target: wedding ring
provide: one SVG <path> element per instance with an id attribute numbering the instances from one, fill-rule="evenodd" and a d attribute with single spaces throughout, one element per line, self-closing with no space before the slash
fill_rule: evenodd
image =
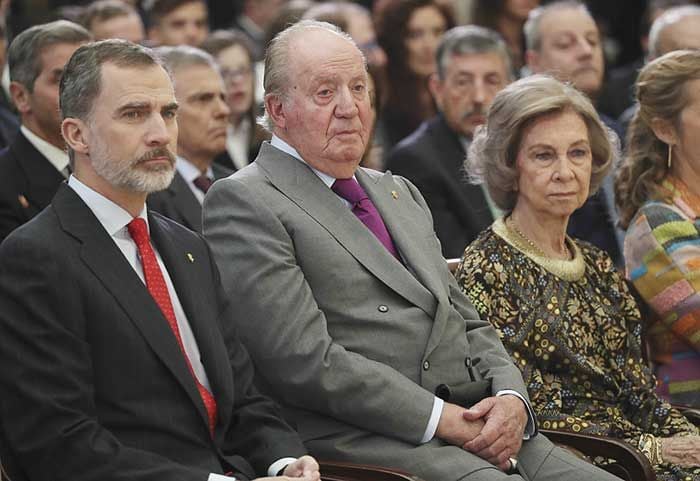
<path id="1" fill-rule="evenodd" d="M 515 471 L 517 468 L 517 459 L 511 457 L 510 456 L 509 461 L 511 465 L 510 471 Z"/>

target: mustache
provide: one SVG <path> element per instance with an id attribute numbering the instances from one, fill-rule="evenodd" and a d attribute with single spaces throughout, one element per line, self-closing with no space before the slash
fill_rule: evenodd
<path id="1" fill-rule="evenodd" d="M 471 116 L 476 115 L 482 115 L 482 117 L 486 113 L 481 105 L 475 105 L 474 108 L 469 111 L 463 113 L 462 116 L 462 120 L 466 120 L 470 118 Z"/>
<path id="2" fill-rule="evenodd" d="M 164 147 L 160 147 L 150 151 L 146 153 L 138 159 L 136 163 L 140 163 L 144 162 L 160 157 L 167 157 L 170 162 L 174 164 L 175 160 L 175 155 L 171 151 Z"/>

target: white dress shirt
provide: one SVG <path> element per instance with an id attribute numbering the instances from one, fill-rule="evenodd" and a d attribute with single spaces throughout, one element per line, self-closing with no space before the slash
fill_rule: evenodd
<path id="1" fill-rule="evenodd" d="M 278 137 L 273 135 L 270 141 L 271 145 L 304 163 L 330 188 L 336 179 L 329 175 L 314 168 L 305 162 L 294 148 Z M 435 395 L 431 413 L 426 428 L 420 442 L 425 444 L 434 438 L 444 406 L 444 401 Z M 500 396 L 509 394 L 514 395 L 521 399 L 525 405 L 528 419 L 523 439 L 529 439 L 535 431 L 535 421 L 534 413 L 530 406 L 518 392 L 513 390 L 501 390 L 495 396 Z M 351 205 L 348 201 L 338 196 L 345 204 L 349 209 Z"/>
<path id="2" fill-rule="evenodd" d="M 66 178 L 68 178 L 69 172 L 69 157 L 67 152 L 49 143 L 35 134 L 22 124 L 20 130 L 30 143 Z"/>
<path id="3" fill-rule="evenodd" d="M 214 180 L 214 175 L 211 166 L 207 168 L 206 172 L 202 175 L 200 169 L 183 157 L 177 156 L 175 166 L 178 172 L 183 178 L 192 192 L 201 205 L 204 199 L 205 193 L 194 184 L 194 180 L 203 175 L 205 175 Z"/>
<path id="4" fill-rule="evenodd" d="M 145 285 L 145 279 L 136 244 L 128 231 L 127 225 L 134 219 L 127 211 L 80 181 L 74 176 L 70 176 L 68 184 L 85 203 L 93 213 Z M 171 300 L 184 348 L 193 370 L 198 381 L 211 392 L 211 388 L 206 372 L 202 363 L 197 343 L 186 315 L 182 307 L 167 269 L 155 245 L 151 244 L 159 266 L 163 275 Z M 268 469 L 268 476 L 274 476 L 287 465 L 297 458 L 283 458 L 274 462 Z M 208 481 L 234 481 L 236 478 L 210 473 Z M 138 217 L 144 219 L 150 232 L 145 204 Z"/>

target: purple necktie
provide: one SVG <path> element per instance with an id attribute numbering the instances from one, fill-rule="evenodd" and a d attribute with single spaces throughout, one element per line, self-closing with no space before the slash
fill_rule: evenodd
<path id="1" fill-rule="evenodd" d="M 201 191 L 206 194 L 213 183 L 213 180 L 209 177 L 205 175 L 201 175 L 193 180 L 193 184 Z"/>
<path id="2" fill-rule="evenodd" d="M 335 193 L 349 202 L 352 207 L 352 211 L 369 229 L 392 255 L 399 260 L 400 260 L 397 250 L 391 237 L 380 215 L 364 190 L 354 178 L 338 179 L 334 182 L 331 188 Z"/>

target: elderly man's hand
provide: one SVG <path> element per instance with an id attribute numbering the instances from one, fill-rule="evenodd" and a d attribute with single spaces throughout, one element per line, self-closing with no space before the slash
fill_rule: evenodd
<path id="1" fill-rule="evenodd" d="M 524 430 L 527 424 L 527 412 L 523 401 L 515 395 L 506 395 L 486 398 L 464 412 L 463 417 L 468 421 L 473 422 L 479 420 L 485 420 L 485 424 L 478 436 L 463 445 L 464 449 L 471 452 L 497 466 L 504 471 L 510 468 L 509 457 L 516 457 L 521 447 Z"/>
<path id="2" fill-rule="evenodd" d="M 435 435 L 446 442 L 457 446 L 461 446 L 477 437 L 481 431 L 485 424 L 483 420 L 477 419 L 473 421 L 469 421 L 464 417 L 465 409 L 457 405 L 445 402 Z"/>
<path id="3" fill-rule="evenodd" d="M 286 466 L 283 472 L 283 476 L 293 479 L 299 481 L 299 480 L 308 481 L 320 481 L 320 474 L 318 462 L 311 456 L 306 455 L 299 458 L 295 461 Z"/>

